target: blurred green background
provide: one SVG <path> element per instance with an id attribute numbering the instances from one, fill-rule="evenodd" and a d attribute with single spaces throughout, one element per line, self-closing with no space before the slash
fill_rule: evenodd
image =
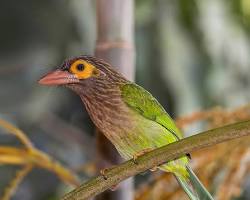
<path id="1" fill-rule="evenodd" d="M 250 0 L 154 0 L 135 0 L 135 35 L 136 57 L 136 82 L 150 91 L 163 105 L 170 114 L 175 117 L 216 106 L 224 106 L 230 108 L 234 108 L 248 103 L 250 99 Z M 91 0 L 49 0 L 37 1 L 27 0 L 21 1 L 9 0 L 0 2 L 0 117 L 14 123 L 28 134 L 35 146 L 49 154 L 71 168 L 76 168 L 92 159 L 94 152 L 94 127 L 82 105 L 80 99 L 73 93 L 63 88 L 49 88 L 38 85 L 37 81 L 41 76 L 61 63 L 65 58 L 83 54 L 93 54 L 96 40 L 96 24 L 95 1 Z M 52 174 L 43 170 L 33 170 L 18 189 L 13 199 L 24 200 L 53 199 L 63 191 L 65 186 Z M 0 189 L 4 188 L 15 172 L 16 167 L 0 166 Z M 13 137 L 0 134 L 2 144 L 20 145 Z M 199 127 L 195 127 L 186 134 L 197 131 Z M 83 179 L 89 177 L 83 173 Z"/>

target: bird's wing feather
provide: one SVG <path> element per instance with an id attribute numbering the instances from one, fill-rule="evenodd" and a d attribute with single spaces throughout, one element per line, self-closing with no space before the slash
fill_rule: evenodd
<path id="1" fill-rule="evenodd" d="M 136 84 L 130 83 L 131 84 L 126 84 L 121 87 L 121 92 L 123 101 L 131 108 L 139 113 L 146 118 L 156 122 L 164 127 L 171 133 L 177 137 L 182 139 L 182 134 L 176 126 L 174 122 L 157 100 L 148 92 L 144 89 Z M 174 172 L 176 177 L 180 184 L 191 199 L 195 200 L 200 199 L 213 200 L 212 196 L 210 195 L 194 174 L 190 168 L 186 166 L 188 162 L 187 157 L 183 157 L 179 159 L 171 162 L 175 162 L 174 164 L 170 163 L 160 166 L 160 169 L 163 169 L 165 171 L 169 171 Z M 187 179 L 188 176 L 191 179 Z M 192 186 L 188 183 L 190 182 Z"/>
<path id="2" fill-rule="evenodd" d="M 181 132 L 179 130 L 176 126 L 174 122 L 161 105 L 150 93 L 141 87 L 134 83 L 127 83 L 129 84 L 122 85 L 121 88 L 121 93 L 123 101 L 130 107 L 139 113 L 146 118 L 156 122 L 164 127 L 175 136 L 178 141 L 182 136 Z"/>

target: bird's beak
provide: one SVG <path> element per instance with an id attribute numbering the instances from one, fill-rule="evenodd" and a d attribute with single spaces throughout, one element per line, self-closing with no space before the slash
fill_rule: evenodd
<path id="1" fill-rule="evenodd" d="M 38 81 L 39 84 L 46 85 L 64 85 L 68 84 L 77 83 L 79 82 L 79 80 L 75 75 L 68 72 L 69 71 L 56 70 L 49 73 L 43 77 Z"/>

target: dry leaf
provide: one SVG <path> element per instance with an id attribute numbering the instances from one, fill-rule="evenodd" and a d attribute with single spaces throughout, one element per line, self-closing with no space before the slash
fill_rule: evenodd
<path id="1" fill-rule="evenodd" d="M 22 142 L 24 146 L 23 148 L 19 148 L 8 146 L 0 146 L 0 164 L 13 165 L 20 165 L 24 167 L 21 170 L 17 172 L 16 176 L 5 190 L 2 200 L 8 200 L 15 191 L 17 187 L 24 177 L 35 167 L 39 167 L 50 171 L 56 174 L 62 181 L 66 183 L 74 186 L 78 186 L 79 182 L 77 176 L 70 170 L 61 165 L 61 164 L 53 159 L 47 154 L 35 148 L 32 143 L 29 139 L 22 131 L 11 124 L 5 121 L 0 119 L 0 126 L 4 129 L 10 134 L 12 134 L 18 138 Z"/>

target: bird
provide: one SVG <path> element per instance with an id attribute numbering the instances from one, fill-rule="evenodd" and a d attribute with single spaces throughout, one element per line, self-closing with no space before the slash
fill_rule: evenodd
<path id="1" fill-rule="evenodd" d="M 108 63 L 102 59 L 92 56 L 84 55 L 66 59 L 59 67 L 43 76 L 38 82 L 43 85 L 52 86 L 63 86 L 70 89 L 79 95 L 91 119 L 95 125 L 111 142 L 115 147 L 119 153 L 125 160 L 132 159 L 136 160 L 137 156 L 152 150 L 177 141 L 183 138 L 182 132 L 178 129 L 173 120 L 160 103 L 147 90 L 133 82 L 128 80 Z M 188 154 L 162 165 L 156 167 L 160 170 L 173 173 L 180 185 L 191 200 L 209 200 L 214 199 L 202 184 L 189 166 L 189 156 Z"/>

